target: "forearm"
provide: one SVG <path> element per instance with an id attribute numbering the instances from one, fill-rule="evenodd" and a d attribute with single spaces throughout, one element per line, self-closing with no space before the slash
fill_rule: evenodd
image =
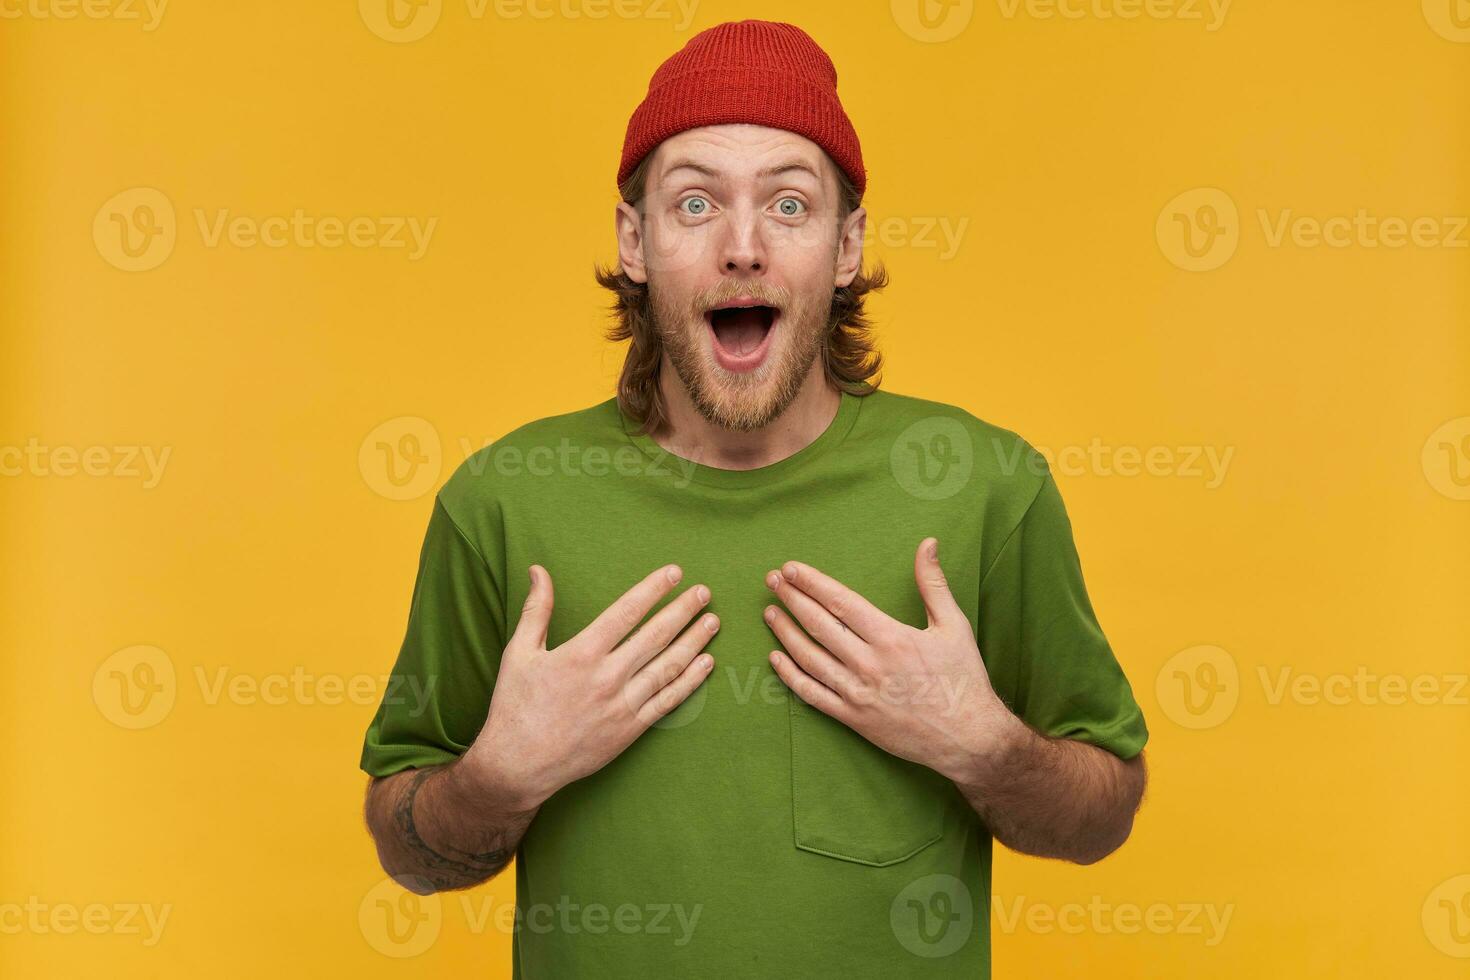
<path id="1" fill-rule="evenodd" d="M 1045 737 L 1012 715 L 999 726 L 1001 734 L 987 740 L 987 746 L 954 782 L 996 839 L 1015 851 L 1087 864 L 1102 859 L 1128 838 L 1146 781 L 1142 754 L 1126 762 L 1104 749 L 1078 741 Z"/>
<path id="2" fill-rule="evenodd" d="M 406 771 L 375 781 L 370 788 L 366 816 L 383 868 L 409 890 L 422 894 L 474 886 L 498 874 L 510 861 L 537 811 L 514 806 L 497 798 L 494 788 L 478 785 L 458 763 Z"/>

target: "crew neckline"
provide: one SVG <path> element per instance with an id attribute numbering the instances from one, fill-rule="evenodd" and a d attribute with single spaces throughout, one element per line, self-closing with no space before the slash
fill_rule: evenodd
<path id="1" fill-rule="evenodd" d="M 612 400 L 625 436 L 647 456 L 675 472 L 681 478 L 709 486 L 725 488 L 747 488 L 765 485 L 781 479 L 840 444 L 853 426 L 865 397 L 841 389 L 838 410 L 829 424 L 812 442 L 781 460 L 756 468 L 739 470 L 711 466 L 690 460 L 662 447 L 648 434 L 636 431 L 640 425 L 623 411 L 616 398 Z"/>

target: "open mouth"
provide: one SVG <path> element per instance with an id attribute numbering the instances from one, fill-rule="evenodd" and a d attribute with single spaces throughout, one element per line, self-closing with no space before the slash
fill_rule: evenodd
<path id="1" fill-rule="evenodd" d="M 731 370 L 747 370 L 759 364 L 764 358 L 773 331 L 780 314 L 779 309 L 749 301 L 738 300 L 707 312 L 705 318 L 710 327 L 716 356 L 722 365 Z"/>

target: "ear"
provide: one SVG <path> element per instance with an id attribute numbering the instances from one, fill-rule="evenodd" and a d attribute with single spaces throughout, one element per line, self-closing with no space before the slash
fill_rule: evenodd
<path id="1" fill-rule="evenodd" d="M 835 286 L 840 289 L 851 284 L 861 267 L 863 256 L 863 241 L 865 232 L 866 216 L 865 208 L 860 207 L 853 210 L 844 221 L 840 234 L 835 272 Z"/>
<path id="2" fill-rule="evenodd" d="M 646 283 L 648 278 L 644 258 L 643 246 L 642 217 L 632 205 L 620 201 L 615 211 L 615 232 L 619 256 L 619 264 L 626 275 L 636 283 Z"/>

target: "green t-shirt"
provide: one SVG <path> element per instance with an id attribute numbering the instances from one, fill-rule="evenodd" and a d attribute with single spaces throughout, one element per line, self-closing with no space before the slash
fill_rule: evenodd
<path id="1" fill-rule="evenodd" d="M 722 626 L 707 646 L 716 664 L 696 693 L 599 772 L 565 787 L 544 804 L 522 841 L 515 863 L 519 922 L 513 942 L 516 977 L 988 977 L 991 836 L 955 787 L 932 770 L 893 757 L 789 693 L 766 659 L 779 644 L 761 614 L 773 597 L 762 576 L 791 558 L 807 562 L 849 585 L 895 619 L 920 628 L 928 624 L 913 573 L 916 545 L 932 533 L 953 594 L 972 624 L 993 685 L 1014 712 L 1044 734 L 1086 741 L 1128 759 L 1148 740 L 1145 720 L 1089 602 L 1063 501 L 1041 455 L 1014 434 L 950 405 L 879 390 L 863 397 L 843 393 L 836 417 L 816 440 L 784 460 L 752 470 L 723 470 L 673 456 L 637 429 L 612 400 L 524 425 L 466 459 L 438 493 L 427 527 L 394 689 L 431 691 L 431 699 L 385 698 L 366 734 L 360 767 L 375 776 L 452 761 L 472 743 L 487 714 L 501 655 L 529 589 L 528 565 L 541 563 L 553 577 L 555 602 L 546 645 L 553 652 L 641 578 L 664 563 L 679 563 L 685 576 L 665 600 L 704 582 Z M 912 694 L 942 712 L 949 693 Z"/>

